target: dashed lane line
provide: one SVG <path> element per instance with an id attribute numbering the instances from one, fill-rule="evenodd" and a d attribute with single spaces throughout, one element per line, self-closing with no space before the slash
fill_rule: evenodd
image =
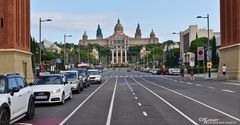
<path id="1" fill-rule="evenodd" d="M 185 95 L 178 92 L 165 87 L 154 83 L 143 78 L 141 78 L 147 82 L 159 87 L 167 90 L 172 92 L 176 94 L 184 97 L 192 101 L 202 105 L 213 110 L 222 114 L 236 120 L 236 121 L 240 122 L 240 118 L 238 118 L 234 116 L 224 112 L 218 109 L 208 105 L 204 103 L 190 97 Z"/>
<path id="2" fill-rule="evenodd" d="M 137 104 L 140 106 L 142 106 L 142 104 L 140 103 Z"/>
<path id="3" fill-rule="evenodd" d="M 131 78 L 141 86 L 147 90 L 158 98 L 164 102 L 173 109 L 185 118 L 193 124 L 196 125 L 200 125 L 198 123 L 193 120 L 189 117 L 174 106 L 164 99 L 157 94 L 155 93 L 151 90 L 136 80 L 137 79 Z"/>
<path id="4" fill-rule="evenodd" d="M 143 115 L 146 117 L 149 115 L 144 111 L 143 110 Z"/>
<path id="5" fill-rule="evenodd" d="M 222 91 L 232 93 L 236 92 L 231 90 L 222 89 Z"/>
<path id="6" fill-rule="evenodd" d="M 90 98 L 103 86 L 108 82 L 110 78 L 108 79 L 100 86 L 89 96 L 76 108 L 75 109 L 75 110 L 68 115 L 59 125 L 63 125 L 77 112 Z"/>

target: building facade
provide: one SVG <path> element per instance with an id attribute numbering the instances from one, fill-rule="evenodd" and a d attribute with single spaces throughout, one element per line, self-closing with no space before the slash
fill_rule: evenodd
<path id="1" fill-rule="evenodd" d="M 0 66 L 0 74 L 1 74 L 9 72 L 15 72 L 19 73 L 29 81 L 33 80 L 32 63 L 31 58 L 32 54 L 30 51 L 30 0 L 0 0 Z"/>
<path id="2" fill-rule="evenodd" d="M 198 29 L 198 26 L 196 25 L 190 25 L 189 28 L 184 31 L 180 32 L 180 49 L 181 55 L 182 57 L 184 53 L 188 52 L 191 44 L 191 42 L 197 38 L 206 37 L 208 37 L 208 30 L 206 29 Z M 212 29 L 209 30 L 209 35 L 210 39 L 212 39 L 214 34 Z"/>
<path id="3" fill-rule="evenodd" d="M 128 49 L 129 46 L 144 45 L 151 44 L 155 44 L 159 43 L 159 39 L 156 36 L 152 29 L 152 31 L 150 34 L 150 38 L 142 38 L 142 34 L 141 31 L 140 26 L 138 23 L 136 30 L 135 37 L 130 37 L 126 35 L 125 35 L 123 26 L 122 25 L 120 22 L 120 20 L 118 20 L 116 25 L 115 26 L 113 35 L 109 36 L 110 37 L 103 38 L 102 31 L 100 27 L 100 25 L 98 25 L 96 36 L 96 39 L 88 39 L 88 34 L 87 36 L 86 30 L 83 35 L 82 40 L 79 41 L 81 45 L 85 45 L 85 46 L 89 44 L 98 44 L 102 46 L 109 47 L 111 50 L 112 58 L 111 64 L 114 65 L 128 65 L 128 61 L 127 57 Z"/>
<path id="4" fill-rule="evenodd" d="M 221 41 L 220 56 L 220 60 L 218 78 L 222 79 L 222 78 L 227 79 L 229 79 L 240 80 L 240 32 L 240 1 L 238 0 L 220 0 L 220 15 L 221 23 L 220 21 L 221 27 L 220 26 L 221 32 Z M 222 67 L 224 63 L 227 67 L 227 73 L 226 78 L 222 75 Z"/>

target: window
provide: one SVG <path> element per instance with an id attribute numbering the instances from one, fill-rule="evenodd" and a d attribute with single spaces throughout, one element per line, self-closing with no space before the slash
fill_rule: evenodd
<path id="1" fill-rule="evenodd" d="M 4 93 L 5 92 L 6 82 L 4 78 L 0 78 L 0 93 Z"/>
<path id="2" fill-rule="evenodd" d="M 20 88 L 24 88 L 26 86 L 22 78 L 18 77 L 19 78 L 16 78 L 17 83 Z"/>
<path id="3" fill-rule="evenodd" d="M 8 81 L 8 89 L 9 91 L 16 87 L 18 87 L 17 83 L 15 79 L 16 78 L 9 78 Z"/>

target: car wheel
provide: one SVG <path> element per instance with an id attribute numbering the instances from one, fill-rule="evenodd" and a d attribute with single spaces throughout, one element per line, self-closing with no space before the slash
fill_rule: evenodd
<path id="1" fill-rule="evenodd" d="M 65 94 L 63 92 L 62 97 L 61 104 L 63 105 L 65 102 Z"/>
<path id="2" fill-rule="evenodd" d="M 78 87 L 77 92 L 79 94 L 81 90 L 81 87 L 79 83 L 77 89 Z"/>
<path id="3" fill-rule="evenodd" d="M 10 116 L 9 112 L 5 109 L 1 109 L 3 110 L 0 112 L 0 124 L 3 125 L 9 125 L 10 120 Z"/>
<path id="4" fill-rule="evenodd" d="M 26 114 L 26 119 L 30 120 L 34 118 L 35 112 L 35 107 L 34 100 L 31 98 L 30 101 L 29 99 L 28 110 Z"/>
<path id="5" fill-rule="evenodd" d="M 73 96 L 72 93 L 72 91 L 71 91 L 68 99 L 71 100 Z"/>

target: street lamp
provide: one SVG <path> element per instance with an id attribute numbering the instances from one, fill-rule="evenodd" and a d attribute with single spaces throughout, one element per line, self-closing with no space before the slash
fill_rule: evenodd
<path id="1" fill-rule="evenodd" d="M 64 33 L 64 68 L 65 70 L 66 58 L 66 37 L 72 37 L 72 35 L 65 35 Z"/>
<path id="2" fill-rule="evenodd" d="M 197 18 L 206 18 L 207 20 L 208 36 L 208 41 L 207 54 L 207 61 L 211 62 L 210 48 L 210 44 L 209 33 L 209 15 L 208 13 L 206 17 L 202 16 L 197 16 Z M 211 70 L 209 67 L 209 79 L 211 76 Z"/>
<path id="3" fill-rule="evenodd" d="M 50 19 L 42 20 L 40 17 L 39 22 L 39 66 L 40 68 L 41 60 L 41 47 L 42 45 L 41 42 L 42 44 L 41 39 L 41 23 L 44 22 L 48 22 L 53 20 Z"/>

